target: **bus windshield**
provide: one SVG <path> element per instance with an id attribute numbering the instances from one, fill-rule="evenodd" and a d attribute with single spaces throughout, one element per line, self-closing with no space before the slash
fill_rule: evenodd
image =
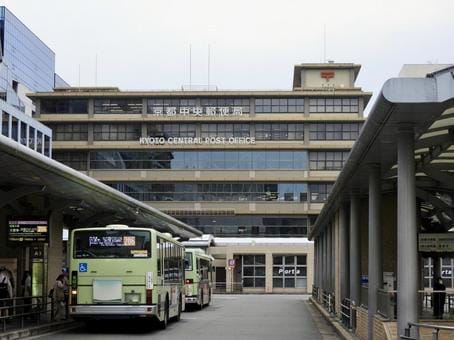
<path id="1" fill-rule="evenodd" d="M 191 271 L 192 269 L 192 253 L 188 252 L 186 253 L 185 254 L 184 263 L 184 267 L 186 271 Z"/>
<path id="2" fill-rule="evenodd" d="M 73 247 L 73 254 L 74 258 L 150 258 L 151 256 L 150 232 L 141 230 L 83 230 L 74 232 Z"/>

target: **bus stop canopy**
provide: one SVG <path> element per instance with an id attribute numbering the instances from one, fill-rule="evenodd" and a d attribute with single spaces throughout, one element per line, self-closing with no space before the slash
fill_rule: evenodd
<path id="1" fill-rule="evenodd" d="M 435 210 L 442 210 L 443 214 L 438 213 L 439 219 L 445 220 L 446 230 L 453 226 L 454 213 L 451 214 L 452 206 L 443 201 L 440 195 L 454 193 L 454 66 L 451 65 L 421 77 L 402 77 L 389 79 L 383 86 L 373 107 L 327 200 L 308 238 L 313 239 L 325 229 L 339 205 L 347 201 L 352 193 L 367 194 L 370 166 L 375 163 L 381 168 L 383 180 L 382 190 L 395 190 L 397 175 L 397 145 L 400 128 L 407 126 L 414 130 L 415 140 L 415 151 L 417 196 L 430 203 L 425 207 Z"/>
<path id="2" fill-rule="evenodd" d="M 134 226 L 149 227 L 184 238 L 196 237 L 202 235 L 200 231 L 148 205 L 122 193 L 94 179 L 26 147 L 0 134 L 0 208 L 7 204 L 14 204 L 15 200 L 25 195 L 39 193 L 53 199 L 57 204 L 54 208 L 77 217 L 82 227 L 85 221 L 87 228 L 95 222 L 101 223 L 122 223 Z"/>

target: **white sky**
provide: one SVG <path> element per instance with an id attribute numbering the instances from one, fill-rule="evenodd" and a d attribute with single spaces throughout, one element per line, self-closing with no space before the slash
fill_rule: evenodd
<path id="1" fill-rule="evenodd" d="M 323 31 L 326 24 L 326 58 L 341 62 L 351 62 L 363 64 L 357 84 L 365 90 L 378 92 L 385 80 L 397 75 L 403 63 L 454 63 L 454 0 L 327 0 L 321 1 L 293 0 L 102 0 L 5 0 L 0 3 L 6 6 L 44 41 L 56 54 L 56 71 L 73 86 L 79 85 L 79 64 L 81 69 L 81 86 L 95 85 L 95 59 L 98 55 L 98 85 L 117 86 L 123 89 L 175 89 L 189 83 L 189 45 L 192 44 L 192 84 L 207 84 L 207 46 L 211 43 L 211 83 L 222 89 L 290 89 L 292 85 L 293 65 L 298 63 L 323 61 Z"/>

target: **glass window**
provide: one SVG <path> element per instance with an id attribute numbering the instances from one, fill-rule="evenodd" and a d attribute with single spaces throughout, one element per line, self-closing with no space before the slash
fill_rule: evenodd
<path id="1" fill-rule="evenodd" d="M 295 124 L 283 123 L 258 123 L 254 126 L 256 131 L 255 136 L 257 140 L 304 140 L 304 125 L 299 123 Z"/>
<path id="2" fill-rule="evenodd" d="M 66 123 L 68 124 L 47 124 L 52 129 L 53 133 L 53 140 L 58 141 L 88 141 L 88 124 Z"/>
<path id="3" fill-rule="evenodd" d="M 356 140 L 358 136 L 361 125 L 360 123 L 311 123 L 310 126 L 310 140 Z"/>
<path id="4" fill-rule="evenodd" d="M 50 98 L 48 99 L 42 99 L 40 102 L 40 109 L 41 114 L 88 114 L 88 99 L 63 99 L 65 98 L 59 99 Z"/>
<path id="5" fill-rule="evenodd" d="M 255 112 L 258 113 L 304 113 L 304 98 L 293 97 L 295 98 L 257 98 L 255 101 Z"/>
<path id="6" fill-rule="evenodd" d="M 116 141 L 137 140 L 141 137 L 141 128 L 140 124 L 94 124 L 94 141 Z"/>
<path id="7" fill-rule="evenodd" d="M 261 288 L 265 287 L 265 255 L 243 255 L 242 272 L 243 283 L 243 287 L 250 287 Z"/>
<path id="8" fill-rule="evenodd" d="M 310 113 L 355 113 L 359 112 L 359 98 L 310 98 L 309 103 Z"/>
<path id="9" fill-rule="evenodd" d="M 87 152 L 73 151 L 53 151 L 52 158 L 76 170 L 83 171 L 87 170 L 87 163 L 88 154 Z"/>
<path id="10" fill-rule="evenodd" d="M 151 251 L 150 232 L 146 231 L 132 230 L 87 230 L 74 232 L 74 250 L 73 257 L 82 259 L 87 258 L 107 258 L 111 259 L 120 258 L 144 258 L 151 257 Z"/>
<path id="11" fill-rule="evenodd" d="M 334 183 L 310 183 L 309 185 L 310 199 L 313 203 L 325 202 L 332 188 L 333 184 Z"/>
<path id="12" fill-rule="evenodd" d="M 347 159 L 350 151 L 309 151 L 310 165 L 310 170 L 341 170 Z"/>
<path id="13" fill-rule="evenodd" d="M 189 151 L 178 151 L 165 150 L 161 151 L 95 151 L 91 153 L 90 162 L 91 169 L 198 169 L 202 170 L 217 169 L 240 169 L 248 170 L 271 169 L 294 170 L 304 170 L 308 168 L 307 151 Z M 86 138 L 86 130 L 82 127 L 78 127 L 79 131 L 66 132 L 66 128 L 57 127 L 52 126 L 56 140 L 75 138 Z"/>
<path id="14" fill-rule="evenodd" d="M 124 113 L 141 114 L 142 112 L 142 106 L 143 106 L 141 98 L 107 98 L 103 99 L 94 99 L 94 114 L 120 114 Z"/>
<path id="15" fill-rule="evenodd" d="M 10 115 L 6 112 L 2 111 L 2 135 L 8 137 L 9 135 L 9 123 Z"/>
<path id="16" fill-rule="evenodd" d="M 273 288 L 307 288 L 307 274 L 306 255 L 273 255 Z"/>

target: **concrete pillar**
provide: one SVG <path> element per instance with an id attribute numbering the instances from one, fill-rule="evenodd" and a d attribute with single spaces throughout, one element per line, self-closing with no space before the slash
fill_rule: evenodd
<path id="1" fill-rule="evenodd" d="M 360 202 L 358 194 L 351 194 L 350 211 L 350 282 L 350 298 L 353 303 L 358 306 L 360 303 L 360 298 L 361 264 L 361 258 L 360 225 L 359 227 L 360 219 Z"/>
<path id="2" fill-rule="evenodd" d="M 382 265 L 382 239 L 380 221 L 380 202 L 381 190 L 380 169 L 378 165 L 372 165 L 369 170 L 369 220 L 368 222 L 369 234 L 368 265 L 368 339 L 373 339 L 373 324 L 374 316 L 377 311 L 377 290 L 382 287 L 383 282 Z"/>
<path id="3" fill-rule="evenodd" d="M 326 230 L 327 238 L 327 266 L 326 264 L 327 270 L 327 289 L 331 294 L 332 290 L 332 223 L 330 222 Z"/>
<path id="4" fill-rule="evenodd" d="M 346 205 L 341 205 L 340 209 L 339 224 L 339 263 L 340 267 L 339 269 L 340 273 L 339 277 L 340 281 L 340 302 L 345 298 L 349 298 L 349 250 L 348 227 L 348 214 Z"/>
<path id="5" fill-rule="evenodd" d="M 228 293 L 233 291 L 234 276 L 234 272 L 236 268 L 229 267 L 228 262 L 229 259 L 233 259 L 233 253 L 227 253 L 226 256 L 225 266 L 226 270 L 226 292 L 228 292 Z M 239 263 L 236 263 L 236 267 L 239 266 Z"/>
<path id="6" fill-rule="evenodd" d="M 63 227 L 63 217 L 61 212 L 57 211 L 58 212 L 52 212 L 50 217 L 49 224 L 49 246 L 47 252 L 47 286 L 44 293 L 49 291 L 53 286 L 55 282 L 57 277 L 61 274 L 62 270 L 63 256 L 63 243 L 62 239 Z"/>
<path id="7" fill-rule="evenodd" d="M 407 127 L 400 127 L 398 135 L 398 200 L 397 233 L 397 242 L 398 246 L 397 253 L 397 310 L 398 336 L 403 334 L 408 322 L 418 322 L 418 265 L 417 242 L 416 204 L 415 185 L 414 137 L 413 128 Z M 414 337 L 417 335 L 412 327 L 413 332 L 410 336 Z"/>
<path id="8" fill-rule="evenodd" d="M 265 292 L 268 293 L 272 293 L 273 285 L 273 260 L 272 253 L 266 253 L 265 256 Z"/>
<path id="9" fill-rule="evenodd" d="M 315 237 L 314 240 L 314 280 L 313 287 L 315 287 L 317 286 L 318 278 L 317 273 L 318 269 L 317 262 L 318 258 L 317 253 L 317 241 Z M 308 288 L 309 290 L 309 285 Z"/>
<path id="10" fill-rule="evenodd" d="M 327 235 L 326 228 L 323 232 L 322 237 L 322 288 L 323 290 L 327 290 L 327 281 L 328 277 L 327 272 L 328 274 L 327 265 L 327 255 L 328 257 L 327 250 Z"/>

